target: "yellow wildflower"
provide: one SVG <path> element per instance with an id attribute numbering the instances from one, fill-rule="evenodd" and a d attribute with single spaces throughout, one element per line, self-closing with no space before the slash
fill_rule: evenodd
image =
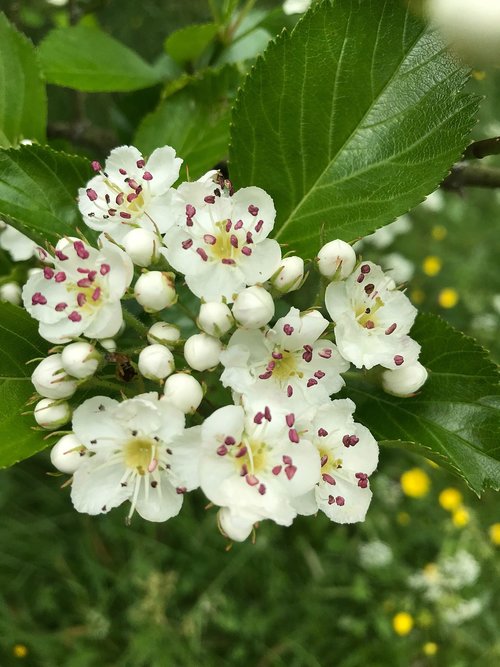
<path id="1" fill-rule="evenodd" d="M 442 241 L 447 235 L 447 228 L 442 225 L 435 225 L 432 229 L 431 233 L 433 238 L 438 241 Z"/>
<path id="2" fill-rule="evenodd" d="M 414 468 L 405 472 L 401 475 L 400 482 L 404 494 L 410 497 L 416 498 L 420 498 L 424 496 L 428 493 L 430 486 L 430 479 L 426 472 L 420 468 Z"/>
<path id="3" fill-rule="evenodd" d="M 489 529 L 489 534 L 491 542 L 496 546 L 500 546 L 500 523 L 496 523 L 492 525 L 491 525 Z"/>
<path id="4" fill-rule="evenodd" d="M 418 305 L 422 304 L 425 299 L 425 293 L 423 290 L 416 288 L 418 289 L 413 289 L 410 294 L 410 298 L 413 303 L 417 305 Z"/>
<path id="5" fill-rule="evenodd" d="M 470 517 L 469 513 L 467 509 L 463 507 L 460 507 L 454 511 L 452 515 L 452 521 L 454 526 L 460 528 L 464 527 L 469 523 Z"/>
<path id="6" fill-rule="evenodd" d="M 25 645 L 21 644 L 17 644 L 13 646 L 12 652 L 14 656 L 15 657 L 20 659 L 25 658 L 28 654 L 28 649 Z"/>
<path id="7" fill-rule="evenodd" d="M 448 510 L 446 511 L 454 512 L 461 507 L 462 501 L 462 495 L 459 490 L 451 487 L 445 489 L 440 493 L 439 498 L 439 503 L 443 509 Z"/>
<path id="8" fill-rule="evenodd" d="M 435 656 L 438 650 L 438 646 L 437 643 L 433 642 L 426 642 L 423 647 L 423 653 L 427 656 Z"/>
<path id="9" fill-rule="evenodd" d="M 393 617 L 392 621 L 392 625 L 395 632 L 397 634 L 400 636 L 404 636 L 408 635 L 411 631 L 413 627 L 414 623 L 413 617 L 409 613 L 405 612 L 399 612 Z"/>
<path id="10" fill-rule="evenodd" d="M 440 271 L 442 267 L 442 262 L 440 258 L 436 256 L 427 256 L 424 260 L 422 266 L 423 272 L 428 276 L 433 277 L 437 275 Z"/>
<path id="11" fill-rule="evenodd" d="M 438 296 L 438 301 L 440 306 L 444 308 L 449 309 L 455 307 L 459 300 L 459 294 L 455 289 L 451 288 L 446 288 L 441 290 Z"/>
<path id="12" fill-rule="evenodd" d="M 485 79 L 487 75 L 487 73 L 483 70 L 473 70 L 472 74 L 473 78 L 477 81 L 481 81 Z"/>

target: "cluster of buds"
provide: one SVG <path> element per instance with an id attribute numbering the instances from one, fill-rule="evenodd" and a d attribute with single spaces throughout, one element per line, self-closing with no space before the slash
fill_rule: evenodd
<path id="1" fill-rule="evenodd" d="M 378 465 L 378 445 L 366 427 L 354 420 L 355 405 L 350 399 L 335 397 L 345 386 L 344 374 L 353 366 L 362 370 L 380 366 L 383 389 L 398 396 L 411 396 L 424 384 L 428 372 L 418 361 L 420 347 L 409 335 L 417 311 L 392 279 L 375 264 L 359 259 L 351 245 L 341 240 L 330 241 L 308 265 L 292 254 L 282 258 L 280 243 L 270 238 L 276 214 L 272 198 L 258 186 L 237 190 L 216 171 L 174 188 L 181 162 L 170 147 L 159 149 L 146 161 L 135 148 L 123 147 L 113 150 L 104 167 L 94 162 L 97 174 L 80 192 L 80 209 L 87 226 L 102 233 L 95 248 L 83 238 L 63 238 L 55 248 L 38 249 L 44 267 L 31 276 L 23 290 L 24 306 L 39 323 L 40 334 L 57 347 L 34 370 L 32 380 L 39 398 L 34 417 L 41 428 L 61 430 L 71 420 L 71 427 L 52 449 L 52 462 L 62 473 L 71 474 L 71 497 L 76 510 L 92 514 L 105 513 L 128 501 L 130 518 L 135 512 L 149 521 L 164 521 L 180 512 L 184 494 L 199 487 L 218 511 L 218 528 L 232 540 L 245 540 L 263 519 L 289 526 L 297 515 L 323 512 L 334 522 L 349 523 L 364 520 L 371 498 L 369 478 Z M 319 271 L 325 303 L 302 311 L 287 304 L 287 295 L 303 287 L 308 271 Z M 80 388 L 93 395 L 78 402 Z M 122 400 L 108 397 L 113 390 Z"/>

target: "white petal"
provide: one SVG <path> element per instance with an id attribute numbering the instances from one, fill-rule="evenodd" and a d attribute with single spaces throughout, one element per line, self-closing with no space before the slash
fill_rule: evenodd
<path id="1" fill-rule="evenodd" d="M 120 483 L 124 472 L 124 467 L 118 464 L 108 465 L 105 459 L 99 455 L 95 455 L 84 462 L 74 474 L 71 489 L 71 498 L 76 511 L 93 515 L 105 513 L 124 502 L 130 495 L 129 487 L 122 487 Z"/>
<path id="2" fill-rule="evenodd" d="M 188 492 L 198 487 L 200 483 L 199 474 L 199 463 L 201 451 L 201 426 L 196 426 L 185 430 L 183 434 L 175 438 L 170 445 L 173 454 L 170 460 L 172 473 L 179 482 L 179 486 L 185 487 Z"/>
<path id="3" fill-rule="evenodd" d="M 89 325 L 84 328 L 85 335 L 89 338 L 111 338 L 116 335 L 122 326 L 123 318 L 121 305 L 120 301 L 106 303 L 97 310 Z"/>
<path id="4" fill-rule="evenodd" d="M 183 160 L 176 157 L 176 152 L 171 146 L 164 146 L 153 151 L 147 162 L 146 169 L 154 178 L 149 182 L 151 194 L 158 195 L 163 194 L 172 186 L 179 176 L 179 171 Z"/>
<path id="5" fill-rule="evenodd" d="M 208 302 L 219 301 L 225 299 L 227 303 L 233 303 L 235 295 L 245 287 L 245 282 L 241 272 L 237 266 L 225 265 L 219 262 L 201 262 L 205 265 L 201 268 L 197 268 L 195 272 L 186 275 L 186 283 L 190 290 L 197 296 Z"/>
<path id="6" fill-rule="evenodd" d="M 277 241 L 270 239 L 265 239 L 261 242 L 255 243 L 249 246 L 252 250 L 252 254 L 247 257 L 243 256 L 238 260 L 240 268 L 243 273 L 247 285 L 252 285 L 266 281 L 276 272 L 280 265 L 281 261 L 281 249 Z"/>
<path id="7" fill-rule="evenodd" d="M 320 483 L 316 491 L 316 496 L 319 508 L 333 521 L 340 523 L 352 523 L 364 521 L 373 494 L 369 488 L 359 488 L 355 479 L 352 475 L 350 482 L 336 474 L 335 476 L 336 484 L 333 486 L 324 482 Z M 331 504 L 329 502 L 330 497 L 336 501 Z M 343 505 L 338 503 L 343 502 Z"/>
<path id="8" fill-rule="evenodd" d="M 156 487 L 149 486 L 146 491 L 147 479 L 141 479 L 141 485 L 137 499 L 135 509 L 143 519 L 154 522 L 163 522 L 175 516 L 179 513 L 183 503 L 183 494 L 177 492 L 170 482 L 168 475 L 159 473 Z"/>
<path id="9" fill-rule="evenodd" d="M 263 239 L 268 236 L 274 226 L 276 212 L 272 198 L 261 188 L 254 186 L 239 189 L 232 197 L 232 207 L 233 205 L 232 217 L 233 221 L 242 220 L 244 224 L 245 229 L 252 230 L 259 221 L 263 220 L 264 223 L 260 231 L 255 234 L 255 240 Z M 250 214 L 249 207 L 254 211 L 254 215 Z"/>
<path id="10" fill-rule="evenodd" d="M 127 436 L 126 432 L 117 420 L 115 416 L 115 410 L 119 404 L 116 400 L 103 396 L 94 396 L 83 403 L 74 411 L 72 423 L 75 434 L 80 441 L 88 448 L 94 450 L 97 448 L 114 446 Z"/>

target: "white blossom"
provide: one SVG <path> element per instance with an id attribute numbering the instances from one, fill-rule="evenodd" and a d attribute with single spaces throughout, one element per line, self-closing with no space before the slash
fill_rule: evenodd
<path id="1" fill-rule="evenodd" d="M 184 414 L 164 400 L 158 400 L 157 393 L 148 393 L 120 402 L 107 397 L 99 396 L 89 399 L 75 410 L 73 418 L 73 430 L 75 435 L 93 455 L 88 457 L 75 473 L 71 490 L 72 501 L 77 511 L 92 514 L 105 513 L 127 500 L 131 503 L 129 518 L 136 511 L 145 519 L 151 521 L 164 521 L 178 514 L 181 508 L 184 493 L 198 486 L 198 452 L 196 431 L 192 432 L 191 440 L 184 435 Z"/>
<path id="2" fill-rule="evenodd" d="M 320 465 L 318 452 L 309 440 L 307 432 L 307 417 L 300 418 L 281 405 L 246 401 L 243 406 L 226 406 L 217 410 L 205 420 L 201 428 L 202 452 L 200 462 L 200 484 L 205 495 L 215 504 L 230 511 L 233 520 L 248 526 L 259 520 L 270 519 L 281 525 L 290 525 L 297 513 L 292 501 L 311 490 L 319 479 Z"/>
<path id="3" fill-rule="evenodd" d="M 332 279 L 336 278 L 341 279 L 345 278 L 352 273 L 356 263 L 356 254 L 352 246 L 341 240 L 337 239 L 329 242 L 322 247 L 319 252 L 317 258 L 318 268 L 321 274 L 327 278 Z"/>
<path id="4" fill-rule="evenodd" d="M 389 545 L 379 540 L 372 540 L 374 541 L 364 543 L 360 545 L 358 550 L 360 563 L 364 568 L 368 570 L 386 567 L 393 562 L 393 551 Z"/>
<path id="5" fill-rule="evenodd" d="M 86 458 L 86 449 L 74 434 L 69 434 L 62 437 L 52 448 L 50 454 L 51 464 L 62 473 L 72 474 L 82 465 Z"/>
<path id="6" fill-rule="evenodd" d="M 218 365 L 222 348 L 222 345 L 219 339 L 204 333 L 200 333 L 192 336 L 187 339 L 184 346 L 184 356 L 187 363 L 194 369 L 198 371 L 203 371 L 214 368 Z"/>
<path id="7" fill-rule="evenodd" d="M 312 0 L 286 0 L 283 4 L 283 11 L 286 15 L 299 14 L 307 11 L 311 4 Z"/>
<path id="8" fill-rule="evenodd" d="M 219 301 L 223 299 L 229 304 L 245 286 L 264 282 L 275 273 L 281 260 L 281 251 L 278 242 L 267 238 L 274 225 L 275 209 L 271 197 L 263 190 L 257 187 L 243 188 L 233 194 L 231 189 L 221 188 L 211 180 L 181 184 L 173 198 L 171 211 L 176 224 L 167 231 L 164 238 L 166 248 L 163 252 L 167 260 L 175 270 L 184 274 L 189 288 L 195 295 L 207 301 Z"/>
<path id="9" fill-rule="evenodd" d="M 145 271 L 138 279 L 134 287 L 134 294 L 136 299 L 146 312 L 157 312 L 175 304 L 177 300 L 177 295 L 174 285 L 174 274 L 170 272 L 152 271 Z"/>
<path id="10" fill-rule="evenodd" d="M 172 352 L 166 346 L 157 343 L 144 347 L 139 354 L 138 363 L 139 372 L 145 377 L 155 381 L 163 380 L 173 372 L 175 368 L 175 362 Z"/>
<path id="11" fill-rule="evenodd" d="M 178 327 L 167 322 L 161 321 L 153 324 L 150 328 L 147 334 L 147 339 L 150 344 L 160 343 L 170 348 L 175 346 L 175 345 L 180 339 L 181 333 Z"/>
<path id="12" fill-rule="evenodd" d="M 48 430 L 53 430 L 58 428 L 70 421 L 72 412 L 69 404 L 65 401 L 58 401 L 48 398 L 44 398 L 37 403 L 34 410 L 34 418 L 38 425 Z"/>
<path id="13" fill-rule="evenodd" d="M 233 513 L 230 508 L 224 507 L 219 510 L 217 517 L 219 527 L 224 536 L 234 541 L 241 542 L 245 541 L 251 533 L 253 529 L 253 522 L 242 518 Z"/>
<path id="14" fill-rule="evenodd" d="M 75 342 L 64 347 L 61 354 L 63 368 L 68 374 L 76 378 L 81 379 L 89 377 L 93 375 L 97 369 L 100 361 L 102 357 L 96 350 L 94 346 L 85 342 Z"/>
<path id="15" fill-rule="evenodd" d="M 291 292 L 300 288 L 304 280 L 304 261 L 301 257 L 295 256 L 290 256 L 282 259 L 280 266 L 275 274 L 271 277 L 271 285 L 279 292 L 283 294 Z"/>
<path id="16" fill-rule="evenodd" d="M 135 228 L 128 232 L 122 240 L 122 245 L 134 264 L 143 267 L 147 267 L 158 261 L 160 256 L 159 249 L 161 246 L 161 238 L 155 233 L 149 230 L 139 228 Z"/>
<path id="17" fill-rule="evenodd" d="M 37 392 L 42 396 L 47 398 L 56 399 L 68 398 L 74 394 L 77 388 L 77 384 L 76 380 L 66 374 L 63 367 L 61 354 L 54 354 L 47 357 L 40 362 L 35 369 L 31 377 L 31 380 Z"/>
<path id="18" fill-rule="evenodd" d="M 0 301 L 5 301 L 13 304 L 14 305 L 20 305 L 22 301 L 22 290 L 20 285 L 17 282 L 11 281 L 0 285 Z"/>
<path id="19" fill-rule="evenodd" d="M 344 381 L 340 374 L 349 368 L 349 364 L 340 355 L 335 345 L 330 340 L 319 338 L 329 324 L 318 311 L 312 311 L 301 314 L 296 308 L 291 308 L 288 314 L 277 321 L 273 328 L 265 331 L 239 329 L 232 336 L 220 359 L 225 368 L 221 376 L 221 383 L 240 393 L 247 393 L 252 387 L 258 391 L 273 388 L 290 398 L 305 398 L 307 402 L 317 404 L 327 401 L 329 396 L 342 388 Z"/>
<path id="20" fill-rule="evenodd" d="M 164 387 L 164 399 L 168 401 L 175 407 L 187 414 L 191 414 L 195 412 L 199 406 L 203 398 L 203 389 L 200 383 L 191 375 L 187 373 L 175 373 L 167 378 Z"/>
<path id="21" fill-rule="evenodd" d="M 274 301 L 270 293 L 262 287 L 258 286 L 253 286 L 244 289 L 236 296 L 233 307 L 232 313 L 235 319 L 241 327 L 248 329 L 257 329 L 264 326 L 271 320 L 274 315 L 275 309 Z"/>
<path id="22" fill-rule="evenodd" d="M 17 262 L 31 259 L 34 255 L 37 244 L 15 228 L 9 225 L 5 225 L 5 228 L 0 233 L 0 248 L 7 251 L 11 256 L 13 261 Z"/>
<path id="23" fill-rule="evenodd" d="M 345 281 L 331 283 L 327 288 L 325 296 L 325 305 L 335 325 L 335 337 L 338 348 L 343 357 L 351 362 L 358 368 L 365 367 L 369 369 L 378 364 L 390 370 L 415 363 L 420 351 L 420 346 L 408 336 L 417 312 L 406 296 L 395 288 L 394 281 L 382 272 L 379 266 L 369 262 L 364 262 Z"/>
<path id="24" fill-rule="evenodd" d="M 227 333 L 234 325 L 234 320 L 230 309 L 225 303 L 219 302 L 208 302 L 201 305 L 197 320 L 198 327 L 206 333 L 212 336 L 220 337 Z"/>
<path id="25" fill-rule="evenodd" d="M 412 364 L 391 370 L 387 370 L 382 373 L 382 384 L 384 391 L 393 395 L 402 397 L 411 396 L 423 386 L 427 379 L 428 373 L 426 369 L 421 363 L 417 361 Z"/>
<path id="26" fill-rule="evenodd" d="M 31 276 L 23 289 L 23 303 L 29 314 L 40 322 L 39 332 L 42 337 L 53 343 L 64 343 L 81 335 L 91 338 L 105 338 L 115 336 L 120 329 L 123 321 L 121 299 L 133 277 L 133 266 L 128 256 L 114 244 L 104 241 L 100 250 L 95 249 L 80 240 L 70 239 L 62 239 L 56 246 L 55 255 L 52 259 L 40 248 L 40 255 L 48 265 L 43 270 Z"/>
<path id="27" fill-rule="evenodd" d="M 369 477 L 376 468 L 378 460 L 378 445 L 369 430 L 361 424 L 355 423 L 352 415 L 355 409 L 354 403 L 348 399 L 332 401 L 319 407 L 311 421 L 308 437 L 317 449 L 321 463 L 321 474 L 317 485 L 308 497 L 301 498 L 299 513 L 308 514 L 315 513 L 318 509 L 322 511 L 333 521 L 340 523 L 352 523 L 364 520 L 373 494 L 369 487 Z"/>
<path id="28" fill-rule="evenodd" d="M 95 161 L 91 166 L 100 173 L 90 180 L 85 187 L 79 190 L 79 207 L 86 224 L 92 229 L 107 233 L 119 243 L 131 229 L 138 227 L 157 233 L 164 233 L 171 224 L 169 205 L 172 194 L 171 187 L 177 179 L 182 160 L 175 157 L 175 150 L 168 146 L 156 149 L 146 161 L 134 146 L 122 146 L 112 150 L 106 161 L 104 169 Z"/>

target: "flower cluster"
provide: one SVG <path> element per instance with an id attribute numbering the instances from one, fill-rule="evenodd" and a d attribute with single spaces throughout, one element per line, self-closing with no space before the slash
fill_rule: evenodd
<path id="1" fill-rule="evenodd" d="M 42 267 L 32 274 L 23 290 L 24 307 L 39 323 L 39 334 L 56 346 L 36 367 L 31 378 L 39 398 L 33 413 L 40 428 L 55 430 L 73 422 L 51 450 L 51 461 L 60 471 L 71 475 L 71 497 L 76 510 L 92 514 L 105 513 L 127 501 L 129 520 L 135 511 L 148 521 L 164 521 L 180 512 L 184 494 L 199 488 L 218 509 L 219 530 L 232 540 L 245 540 L 263 519 L 290 526 L 296 516 L 323 513 L 335 523 L 363 521 L 371 501 L 370 478 L 378 463 L 378 444 L 368 429 L 354 419 L 355 403 L 339 394 L 351 367 L 368 370 L 378 366 L 382 388 L 396 396 L 409 397 L 421 388 L 428 374 L 418 360 L 420 347 L 409 335 L 417 311 L 392 279 L 375 264 L 359 259 L 351 245 L 338 239 L 325 244 L 306 268 L 303 258 L 282 255 L 280 244 L 271 237 L 276 213 L 273 200 L 263 189 L 251 186 L 235 191 L 230 181 L 215 170 L 176 187 L 181 161 L 170 147 L 159 148 L 146 160 L 134 147 L 113 149 L 104 167 L 94 161 L 95 177 L 79 192 L 79 207 L 90 234 L 101 233 L 94 245 L 85 238 L 63 238 L 55 247 L 37 248 Z M 303 288 L 308 270 L 320 272 L 322 302 L 302 311 L 287 302 L 290 293 Z M 78 402 L 80 388 L 86 391 L 85 400 Z"/>

